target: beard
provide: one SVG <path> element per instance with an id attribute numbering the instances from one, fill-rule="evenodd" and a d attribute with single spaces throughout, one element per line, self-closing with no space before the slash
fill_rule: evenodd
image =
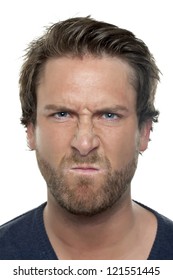
<path id="1" fill-rule="evenodd" d="M 54 168 L 45 160 L 41 156 L 38 150 L 36 150 L 36 154 L 39 168 L 47 184 L 48 190 L 53 197 L 57 205 L 59 205 L 72 214 L 87 216 L 93 216 L 107 210 L 117 203 L 126 191 L 130 189 L 130 185 L 136 169 L 138 156 L 136 152 L 134 158 L 119 170 L 112 170 L 112 169 L 109 159 L 101 156 L 94 152 L 82 158 L 76 150 L 68 157 L 64 157 L 61 161 L 58 168 Z M 87 176 L 79 174 L 72 174 L 67 171 L 75 164 L 96 164 L 105 170 L 104 174 L 91 176 Z"/>

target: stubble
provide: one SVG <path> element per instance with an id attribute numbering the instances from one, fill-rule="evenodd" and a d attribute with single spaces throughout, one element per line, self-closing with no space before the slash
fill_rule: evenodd
<path id="1" fill-rule="evenodd" d="M 54 198 L 57 204 L 71 213 L 77 215 L 92 216 L 100 213 L 115 205 L 130 186 L 133 177 L 137 166 L 137 152 L 134 156 L 134 158 L 119 170 L 112 170 L 110 162 L 106 157 L 99 156 L 96 151 L 86 157 L 82 157 L 75 151 L 68 157 L 64 157 L 57 169 L 53 168 L 48 162 L 41 157 L 38 150 L 36 150 L 37 159 L 40 170 L 47 184 L 48 189 Z M 69 168 L 75 164 L 97 164 L 106 170 L 104 175 L 90 176 L 75 175 L 68 172 Z"/>

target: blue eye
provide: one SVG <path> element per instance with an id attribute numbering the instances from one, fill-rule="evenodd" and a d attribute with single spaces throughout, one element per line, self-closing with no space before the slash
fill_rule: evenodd
<path id="1" fill-rule="evenodd" d="M 68 115 L 68 113 L 66 112 L 61 112 L 54 114 L 61 118 L 67 117 Z"/>
<path id="2" fill-rule="evenodd" d="M 63 111 L 61 112 L 57 112 L 51 115 L 54 117 L 58 120 L 65 120 L 69 118 L 70 114 L 67 112 Z"/>
<path id="3" fill-rule="evenodd" d="M 117 119 L 118 117 L 118 115 L 114 113 L 104 113 L 103 116 L 104 119 L 113 120 Z"/>
<path id="4" fill-rule="evenodd" d="M 66 112 L 60 112 L 56 114 L 60 117 L 64 117 L 62 118 L 67 117 L 68 113 Z"/>

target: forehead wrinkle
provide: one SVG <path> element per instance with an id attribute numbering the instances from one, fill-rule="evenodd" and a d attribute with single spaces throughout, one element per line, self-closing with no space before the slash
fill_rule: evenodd
<path id="1" fill-rule="evenodd" d="M 82 64 L 84 65 L 89 61 L 91 60 L 93 63 L 97 63 L 97 61 L 101 61 L 105 59 L 111 59 L 112 63 L 113 61 L 121 63 L 122 66 L 123 64 L 127 66 L 127 71 L 125 71 L 127 75 L 126 75 L 130 84 L 133 86 L 134 86 L 134 81 L 136 77 L 136 74 L 134 69 L 132 65 L 130 65 L 128 61 L 125 60 L 125 59 L 118 56 L 114 56 L 104 55 L 100 57 L 88 56 L 81 59 L 77 57 L 62 57 L 58 58 L 58 57 L 49 58 L 41 67 L 37 77 L 37 85 L 40 85 L 43 81 L 45 78 L 46 73 L 46 69 L 51 62 L 61 61 L 59 62 L 63 65 L 62 61 L 63 59 L 67 61 L 76 61 L 74 60 L 81 62 L 81 66 Z M 85 74 L 85 79 L 86 77 L 86 72 Z M 66 63 L 65 61 L 64 63 Z"/>
<path id="2" fill-rule="evenodd" d="M 75 107 L 81 107 L 78 109 L 84 108 L 88 109 L 88 103 L 90 108 L 95 109 L 99 104 L 103 104 L 109 106 L 109 103 L 105 104 L 105 100 L 102 99 L 102 95 L 100 99 L 99 96 L 103 94 L 104 98 L 107 94 L 109 100 L 109 92 L 114 99 L 115 95 L 115 105 L 120 102 L 121 98 L 125 94 L 124 90 L 125 91 L 129 88 L 136 92 L 135 87 L 135 74 L 133 68 L 129 64 L 129 63 L 120 58 L 117 58 L 119 64 L 123 65 L 122 70 L 122 75 L 120 79 L 117 84 L 116 77 L 116 67 L 115 70 L 115 84 L 112 77 L 110 78 L 111 84 L 107 83 L 106 75 L 105 78 L 105 86 L 103 91 L 102 87 L 104 84 L 104 75 L 99 76 L 103 71 L 98 73 L 98 77 L 95 76 L 96 80 L 92 80 L 92 72 L 87 72 L 84 65 L 84 77 L 87 73 L 91 79 L 89 77 L 86 87 L 82 87 L 82 83 L 78 82 L 78 78 L 70 81 L 70 80 L 63 83 L 62 84 L 60 80 L 60 88 L 57 88 L 58 83 L 53 85 L 52 82 L 50 85 L 50 79 L 48 85 L 46 85 L 46 76 L 49 71 L 44 68 L 41 79 L 39 82 L 39 88 L 47 93 L 47 97 L 49 95 L 49 91 L 53 92 L 53 99 L 51 103 L 58 103 L 62 101 L 63 105 L 69 105 L 73 107 L 75 102 Z M 60 101 L 58 94 L 59 90 L 61 92 Z M 93 94 L 95 89 L 97 90 L 97 94 Z M 118 99 L 116 98 L 116 90 L 118 94 Z M 101 82 L 100 84 L 98 80 L 102 78 Z M 81 69 L 77 65 L 77 70 Z M 112 95 L 113 90 L 115 94 Z M 98 59 L 102 61 L 102 58 Z M 92 96 L 92 102 L 90 101 Z M 52 59 L 53 61 L 57 59 Z"/>

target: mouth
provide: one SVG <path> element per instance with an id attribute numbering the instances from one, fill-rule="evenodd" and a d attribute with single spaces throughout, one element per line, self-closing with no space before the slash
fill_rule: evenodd
<path id="1" fill-rule="evenodd" d="M 100 168 L 92 166 L 76 166 L 71 168 L 70 167 L 70 172 L 78 173 L 82 174 L 86 174 L 91 175 L 99 173 L 102 171 Z"/>

